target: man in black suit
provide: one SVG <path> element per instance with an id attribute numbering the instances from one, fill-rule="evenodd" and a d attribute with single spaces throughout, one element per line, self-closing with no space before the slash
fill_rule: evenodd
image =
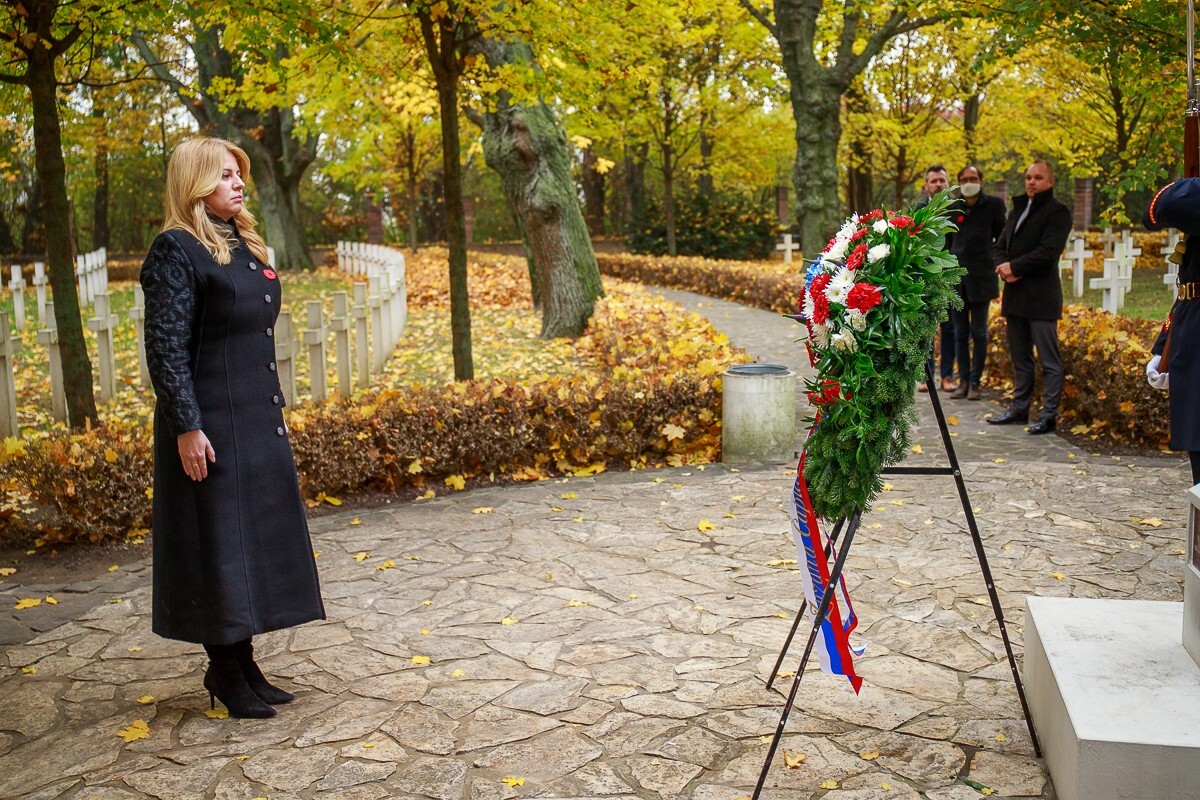
<path id="1" fill-rule="evenodd" d="M 1072 222 L 1069 209 L 1053 197 L 1054 174 L 1052 167 L 1044 160 L 1036 160 L 1025 172 L 1026 194 L 1015 198 L 1004 229 L 993 250 L 996 273 L 1004 282 L 1001 311 L 1006 317 L 1009 349 L 1014 371 L 1013 405 L 1003 415 L 987 419 L 990 424 L 1023 424 L 1028 422 L 1034 386 L 1034 349 L 1041 365 L 1043 381 L 1043 405 L 1041 418 L 1027 430 L 1032 434 L 1045 434 L 1054 431 L 1063 384 L 1064 372 L 1058 346 L 1057 325 L 1062 313 L 1062 293 L 1058 262 L 1071 232 Z"/>

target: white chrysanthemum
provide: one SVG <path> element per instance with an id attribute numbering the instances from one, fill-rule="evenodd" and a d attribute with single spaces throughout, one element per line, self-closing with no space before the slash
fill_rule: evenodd
<path id="1" fill-rule="evenodd" d="M 849 239 L 837 238 L 824 254 L 826 258 L 839 261 L 844 259 L 849 245 Z"/>
<path id="2" fill-rule="evenodd" d="M 830 302 L 845 305 L 849 293 L 855 282 L 855 272 L 842 266 L 834 275 L 825 291 L 826 297 Z"/>
<path id="3" fill-rule="evenodd" d="M 845 222 L 836 235 L 836 239 L 841 240 L 848 240 L 854 234 L 857 229 L 857 220 L 852 218 L 852 219 Z"/>
<path id="4" fill-rule="evenodd" d="M 814 344 L 819 348 L 827 348 L 830 343 L 830 334 L 828 326 L 820 324 L 812 323 L 812 339 Z"/>
<path id="5" fill-rule="evenodd" d="M 878 234 L 884 234 L 888 228 L 888 221 L 881 219 L 875 221 L 872 226 L 873 231 Z"/>
<path id="6" fill-rule="evenodd" d="M 890 252 L 890 246 L 884 243 L 870 248 L 867 252 L 866 263 L 874 263 L 879 261 L 888 256 Z"/>
<path id="7" fill-rule="evenodd" d="M 806 320 L 812 320 L 815 313 L 815 306 L 812 295 L 811 290 L 805 290 L 802 312 Z"/>
<path id="8" fill-rule="evenodd" d="M 845 331 L 832 334 L 830 338 L 830 343 L 835 350 L 841 350 L 851 352 L 858 350 L 858 343 L 852 331 Z"/>
<path id="9" fill-rule="evenodd" d="M 847 314 L 847 320 L 850 327 L 856 331 L 861 331 L 865 330 L 867 324 L 866 319 L 866 315 L 862 312 L 856 309 L 848 309 Z"/>

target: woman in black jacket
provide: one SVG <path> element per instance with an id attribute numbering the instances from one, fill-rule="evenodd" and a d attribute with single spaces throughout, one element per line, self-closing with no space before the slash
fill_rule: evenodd
<path id="1" fill-rule="evenodd" d="M 1003 201 L 982 191 L 983 176 L 979 167 L 968 165 L 960 170 L 957 177 L 961 199 L 953 208 L 951 218 L 959 228 L 951 236 L 950 251 L 967 271 L 957 289 L 963 301 L 962 309 L 952 311 L 956 344 L 956 356 L 960 372 L 959 387 L 949 395 L 952 399 L 981 400 L 980 385 L 986 360 L 988 333 L 988 310 L 991 301 L 1000 295 L 992 255 L 993 245 L 1005 227 L 1006 211 Z"/>
<path id="2" fill-rule="evenodd" d="M 294 695 L 270 685 L 253 659 L 251 636 L 325 617 L 314 559 L 282 409 L 283 401 L 274 358 L 273 326 L 280 309 L 279 277 L 268 267 L 266 247 L 244 205 L 243 193 L 250 168 L 244 151 L 221 139 L 196 138 L 178 145 L 168 166 L 164 228 L 154 241 L 140 273 L 146 300 L 145 338 L 148 364 L 157 399 L 154 426 L 153 554 L 153 630 L 163 637 L 203 644 L 210 660 L 203 685 L 237 717 L 271 717 L 277 712 L 270 706 L 292 701 Z"/>

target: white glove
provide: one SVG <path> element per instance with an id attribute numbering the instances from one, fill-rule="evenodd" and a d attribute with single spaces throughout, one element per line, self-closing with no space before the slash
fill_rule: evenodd
<path id="1" fill-rule="evenodd" d="M 1169 389 L 1169 373 L 1165 372 L 1159 372 L 1158 367 L 1161 361 L 1161 356 L 1155 355 L 1146 366 L 1146 374 L 1149 385 L 1154 388 L 1165 391 Z"/>

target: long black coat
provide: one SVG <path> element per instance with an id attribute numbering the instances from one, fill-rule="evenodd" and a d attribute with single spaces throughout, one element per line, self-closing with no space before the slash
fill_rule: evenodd
<path id="1" fill-rule="evenodd" d="M 1072 227 L 1071 215 L 1067 207 L 1053 197 L 1051 188 L 1030 198 L 1026 194 L 1015 197 L 1004 229 L 994 247 L 993 254 L 994 267 L 1009 261 L 1013 271 L 1022 280 L 1004 284 L 1001 309 L 1003 314 L 1042 320 L 1061 319 L 1063 298 L 1058 264 Z M 1020 215 L 1032 201 L 1029 214 L 1018 230 L 1014 230 Z"/>
<path id="2" fill-rule="evenodd" d="M 1171 340 L 1166 371 L 1170 377 L 1169 403 L 1170 413 L 1170 447 L 1181 450 L 1200 451 L 1200 299 L 1176 300 L 1172 309 L 1170 330 L 1161 332 L 1152 348 L 1154 354 L 1161 355 L 1168 336 Z M 1156 194 L 1144 215 L 1143 222 L 1150 230 L 1175 228 L 1189 236 L 1179 271 L 1179 283 L 1200 282 L 1200 179 L 1182 179 L 1169 184 Z"/>
<path id="3" fill-rule="evenodd" d="M 967 271 L 957 289 L 964 300 L 972 303 L 987 302 L 999 296 L 998 279 L 993 261 L 993 249 L 995 241 L 1003 232 L 1005 225 L 1005 210 L 1003 201 L 997 196 L 980 193 L 974 205 L 969 205 L 963 200 L 959 200 L 951 209 L 950 218 L 959 228 L 951 234 L 949 250 Z"/>
<path id="4" fill-rule="evenodd" d="M 148 365 L 157 397 L 154 425 L 153 558 L 153 632 L 168 638 L 208 644 L 230 644 L 256 634 L 325 618 L 313 553 L 282 412 L 283 400 L 274 360 L 273 328 L 280 309 L 280 285 L 274 271 L 261 265 L 240 239 L 230 264 L 221 267 L 192 235 L 176 229 L 157 236 L 140 271 L 146 302 L 145 336 Z M 177 450 L 177 435 L 202 428 L 217 455 L 204 481 L 194 482 L 184 473 Z"/>

